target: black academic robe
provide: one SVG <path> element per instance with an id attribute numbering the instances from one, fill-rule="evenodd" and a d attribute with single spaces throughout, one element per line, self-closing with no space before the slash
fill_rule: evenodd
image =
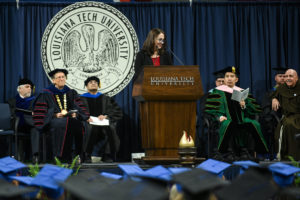
<path id="1" fill-rule="evenodd" d="M 123 115 L 121 109 L 118 105 L 114 100 L 114 99 L 102 94 L 96 98 L 92 98 L 83 96 L 84 94 L 80 96 L 81 98 L 91 116 L 97 117 L 100 115 L 107 115 L 110 125 L 107 127 L 103 126 L 87 125 L 89 131 L 88 132 L 84 140 L 84 151 L 91 155 L 94 145 L 107 136 L 108 137 L 107 144 L 104 145 L 104 153 L 109 154 L 114 154 L 119 150 L 120 141 L 116 131 L 116 122 L 121 119 Z"/>
<path id="2" fill-rule="evenodd" d="M 18 93 L 15 98 L 12 98 L 8 100 L 8 104 L 10 105 L 10 109 L 12 114 L 12 126 L 16 125 L 15 124 L 16 117 L 18 117 L 19 118 L 18 131 L 26 134 L 26 133 L 30 134 L 31 147 L 32 155 L 39 153 L 39 131 L 35 128 L 32 117 L 32 112 L 29 112 L 33 110 L 33 105 L 35 101 L 35 96 L 28 97 L 26 98 L 22 98 Z M 20 151 L 25 150 L 26 152 L 26 149 L 19 149 Z"/>
<path id="3" fill-rule="evenodd" d="M 135 70 L 135 74 L 133 80 L 135 80 L 143 70 L 144 68 L 144 66 L 149 66 L 153 65 L 153 62 L 151 57 L 146 51 L 142 50 L 140 51 L 139 51 L 136 57 L 134 68 Z M 172 59 L 169 53 L 168 54 L 167 52 L 161 55 L 160 56 L 160 65 L 171 65 L 173 64 Z"/>
<path id="4" fill-rule="evenodd" d="M 54 156 L 63 157 L 64 151 L 67 150 L 69 155 L 71 154 L 72 142 L 73 137 L 75 137 L 75 149 L 77 155 L 81 153 L 82 138 L 85 133 L 83 122 L 89 118 L 89 114 L 76 91 L 65 86 L 63 90 L 58 90 L 52 85 L 44 90 L 37 98 L 34 109 L 34 114 L 33 118 L 35 126 L 39 129 L 50 132 L 52 140 L 52 148 Z M 67 111 L 73 110 L 77 110 L 77 117 L 73 118 L 67 115 L 66 117 L 62 118 L 56 118 L 54 114 L 62 112 L 61 111 L 56 98 L 56 95 L 58 95 L 62 104 L 64 104 L 63 97 L 64 94 L 66 94 L 67 100 Z"/>

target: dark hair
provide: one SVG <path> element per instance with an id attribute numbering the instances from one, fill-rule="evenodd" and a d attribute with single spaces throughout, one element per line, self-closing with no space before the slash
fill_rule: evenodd
<path id="1" fill-rule="evenodd" d="M 158 54 L 161 55 L 165 53 L 167 44 L 166 35 L 164 31 L 158 28 L 154 28 L 152 29 L 151 29 L 147 36 L 146 40 L 145 40 L 143 45 L 142 50 L 147 52 L 150 56 L 154 54 L 154 48 L 155 40 L 158 36 L 160 33 L 164 34 L 165 38 L 164 44 L 163 44 L 161 49 L 158 50 Z"/>
<path id="2" fill-rule="evenodd" d="M 100 85 L 100 81 L 98 77 L 94 76 L 90 76 L 92 77 L 88 77 L 84 82 L 85 86 L 87 86 L 90 81 L 95 80 L 98 84 L 99 85 Z"/>

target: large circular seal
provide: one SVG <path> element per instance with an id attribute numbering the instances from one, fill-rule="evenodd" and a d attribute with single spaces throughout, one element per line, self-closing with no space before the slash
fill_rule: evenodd
<path id="1" fill-rule="evenodd" d="M 79 2 L 66 7 L 55 15 L 47 26 L 42 38 L 41 49 L 42 62 L 46 73 L 58 68 L 62 68 L 68 70 L 68 74 L 67 85 L 81 93 L 87 92 L 84 86 L 84 81 L 87 77 L 96 76 L 101 80 L 101 92 L 111 96 L 116 94 L 126 87 L 134 75 L 134 63 L 136 55 L 139 49 L 138 39 L 135 30 L 129 21 L 120 11 L 109 5 L 98 2 Z"/>

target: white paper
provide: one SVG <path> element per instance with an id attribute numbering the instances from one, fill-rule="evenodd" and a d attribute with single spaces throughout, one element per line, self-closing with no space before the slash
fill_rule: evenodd
<path id="1" fill-rule="evenodd" d="M 246 89 L 242 91 L 234 90 L 233 91 L 231 99 L 239 102 L 246 99 L 248 96 L 249 92 L 249 88 Z"/>
<path id="2" fill-rule="evenodd" d="M 109 120 L 107 119 L 99 120 L 99 118 L 98 117 L 90 116 L 90 118 L 94 121 L 90 122 L 91 125 L 104 126 L 109 126 Z"/>

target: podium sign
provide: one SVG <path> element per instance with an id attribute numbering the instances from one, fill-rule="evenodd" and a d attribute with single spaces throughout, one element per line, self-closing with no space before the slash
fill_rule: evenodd
<path id="1" fill-rule="evenodd" d="M 201 79 L 198 66 L 161 66 L 157 67 L 149 66 L 145 66 L 144 71 L 136 80 L 133 87 L 133 97 L 140 101 L 140 112 L 142 141 L 142 145 L 145 150 L 146 157 L 174 157 L 178 158 L 178 152 L 179 142 L 184 130 L 188 132 L 195 140 L 196 124 L 196 100 L 200 98 L 203 94 Z"/>

